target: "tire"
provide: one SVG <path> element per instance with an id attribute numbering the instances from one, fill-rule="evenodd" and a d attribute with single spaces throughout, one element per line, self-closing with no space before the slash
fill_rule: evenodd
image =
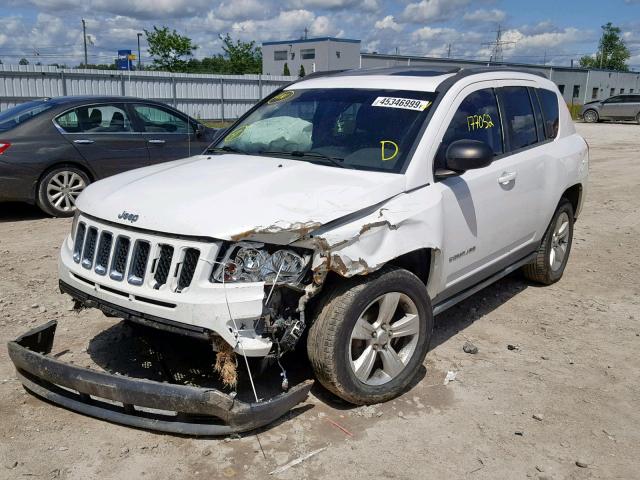
<path id="1" fill-rule="evenodd" d="M 68 166 L 59 166 L 47 172 L 38 184 L 37 197 L 37 205 L 46 213 L 55 217 L 69 217 L 74 215 L 75 211 L 75 201 L 79 195 L 90 182 L 88 175 L 82 170 L 76 167 Z"/>
<path id="2" fill-rule="evenodd" d="M 584 121 L 588 123 L 596 123 L 599 121 L 599 117 L 598 112 L 592 109 L 589 109 L 584 112 L 583 117 Z"/>
<path id="3" fill-rule="evenodd" d="M 324 387 L 339 397 L 353 404 L 372 404 L 387 401 L 403 393 L 414 378 L 426 355 L 432 335 L 433 325 L 432 307 L 424 284 L 414 275 L 406 270 L 386 268 L 367 276 L 347 280 L 329 293 L 309 331 L 307 342 L 308 356 L 317 378 Z M 392 316 L 384 315 L 384 311 L 393 312 Z M 382 304 L 390 308 L 381 311 Z"/>
<path id="4" fill-rule="evenodd" d="M 636 123 L 640 124 L 640 113 L 638 113 L 635 120 L 636 120 Z"/>
<path id="5" fill-rule="evenodd" d="M 535 261 L 523 267 L 524 275 L 531 280 L 548 286 L 558 281 L 562 276 L 570 254 L 573 236 L 574 218 L 574 212 L 571 204 L 567 199 L 562 199 L 549 225 L 538 250 Z"/>

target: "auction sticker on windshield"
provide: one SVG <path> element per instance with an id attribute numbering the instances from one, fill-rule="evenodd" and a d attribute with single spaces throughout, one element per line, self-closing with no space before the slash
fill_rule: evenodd
<path id="1" fill-rule="evenodd" d="M 397 108 L 413 110 L 419 111 L 423 111 L 428 108 L 431 103 L 430 101 L 413 99 L 390 97 L 377 97 L 375 101 L 372 104 L 372 106 L 392 108 Z"/>

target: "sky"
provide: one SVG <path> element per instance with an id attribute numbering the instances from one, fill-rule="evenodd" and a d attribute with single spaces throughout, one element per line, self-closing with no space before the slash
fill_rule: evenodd
<path id="1" fill-rule="evenodd" d="M 309 37 L 332 36 L 362 40 L 362 51 L 443 57 L 450 53 L 452 58 L 488 60 L 491 53 L 490 42 L 495 41 L 498 28 L 502 31 L 504 61 L 568 65 L 583 55 L 595 53 L 603 24 L 610 22 L 622 29 L 623 37 L 632 53 L 630 63 L 633 69 L 640 70 L 640 0 L 404 0 L 392 2 L 384 0 L 226 0 L 0 0 L 0 60 L 6 64 L 16 64 L 24 56 L 30 63 L 78 65 L 83 59 L 83 43 L 81 19 L 85 18 L 89 40 L 89 63 L 112 63 L 118 49 L 137 49 L 137 33 L 153 27 L 166 25 L 193 39 L 197 46 L 196 58 L 221 52 L 220 36 L 229 33 L 233 38 L 258 42 L 301 38 L 306 27 Z M 150 62 L 142 36 L 142 61 Z"/>

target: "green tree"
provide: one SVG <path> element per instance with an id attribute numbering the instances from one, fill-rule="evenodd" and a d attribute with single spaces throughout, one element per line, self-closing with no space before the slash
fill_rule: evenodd
<path id="1" fill-rule="evenodd" d="M 629 69 L 627 62 L 630 57 L 630 52 L 621 37 L 621 32 L 620 28 L 614 26 L 610 22 L 601 27 L 603 31 L 599 44 L 598 52 L 594 56 L 583 56 L 580 60 L 580 66 L 584 68 L 599 68 L 622 71 L 628 71 Z"/>
<path id="2" fill-rule="evenodd" d="M 248 42 L 244 42 L 240 40 L 233 41 L 228 33 L 226 36 L 222 38 L 223 42 L 222 48 L 224 53 L 223 56 L 227 60 L 226 73 L 233 74 L 259 74 L 262 70 L 262 55 L 261 50 L 254 41 Z"/>
<path id="3" fill-rule="evenodd" d="M 19 62 L 19 65 L 29 65 L 29 61 L 25 58 L 21 58 Z"/>
<path id="4" fill-rule="evenodd" d="M 164 26 L 160 28 L 154 26 L 152 31 L 144 30 L 149 48 L 149 53 L 153 58 L 153 67 L 158 70 L 164 70 L 173 72 L 180 71 L 184 71 L 187 64 L 183 57 L 190 57 L 198 47 L 192 41 L 189 37 L 181 35 L 175 30 L 170 31 L 168 27 Z"/>
<path id="5" fill-rule="evenodd" d="M 286 76 L 290 76 L 290 72 L 289 67 L 287 62 L 285 62 L 283 71 L 283 75 Z"/>
<path id="6" fill-rule="evenodd" d="M 304 77 L 306 74 L 305 70 L 303 65 L 301 64 L 298 74 L 299 77 Z"/>

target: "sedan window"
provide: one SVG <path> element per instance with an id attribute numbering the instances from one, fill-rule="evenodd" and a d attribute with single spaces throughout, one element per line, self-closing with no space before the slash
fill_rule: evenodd
<path id="1" fill-rule="evenodd" d="M 185 119 L 173 114 L 166 110 L 153 106 L 137 104 L 133 108 L 143 124 L 143 131 L 150 133 L 175 133 L 184 134 L 188 133 L 188 123 Z"/>
<path id="2" fill-rule="evenodd" d="M 129 116 L 124 109 L 116 105 L 92 105 L 88 106 L 83 106 L 67 112 L 55 119 L 57 124 L 65 133 L 124 133 L 133 132 L 133 128 Z"/>

